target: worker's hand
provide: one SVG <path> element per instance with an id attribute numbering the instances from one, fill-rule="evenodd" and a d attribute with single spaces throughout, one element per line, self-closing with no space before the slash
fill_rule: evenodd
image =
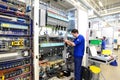
<path id="1" fill-rule="evenodd" d="M 69 41 L 66 39 L 64 39 L 64 42 L 67 43 Z"/>

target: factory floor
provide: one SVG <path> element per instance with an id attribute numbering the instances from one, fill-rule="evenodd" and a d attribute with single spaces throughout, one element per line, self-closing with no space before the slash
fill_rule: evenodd
<path id="1" fill-rule="evenodd" d="M 118 61 L 117 59 L 118 66 L 113 66 L 101 64 L 101 67 L 100 65 L 102 72 L 103 76 L 104 74 L 105 80 L 119 80 L 120 78 L 120 49 L 118 50 L 114 50 L 113 53 L 114 54 L 118 56 Z M 102 79 L 103 78 L 99 79 L 102 80 Z"/>
<path id="2" fill-rule="evenodd" d="M 70 79 L 74 77 L 74 76 L 73 72 L 70 77 L 64 77 L 60 78 L 54 77 L 48 80 L 72 80 Z"/>
<path id="3" fill-rule="evenodd" d="M 118 66 L 114 66 L 102 64 L 101 63 L 100 67 L 102 71 L 103 76 L 104 74 L 105 80 L 118 80 L 120 79 L 120 48 L 119 50 L 115 50 L 113 51 L 115 55 L 119 56 L 118 57 L 118 61 L 117 59 Z M 60 79 L 59 79 L 56 77 L 49 79 L 52 80 L 70 80 L 72 76 L 73 78 L 74 75 L 73 74 L 69 77 L 64 77 Z M 100 75 L 100 79 L 98 80 L 104 80 Z"/>

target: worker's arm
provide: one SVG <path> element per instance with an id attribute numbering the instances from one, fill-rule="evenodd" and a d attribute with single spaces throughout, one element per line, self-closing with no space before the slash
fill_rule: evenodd
<path id="1" fill-rule="evenodd" d="M 64 42 L 70 46 L 75 46 L 75 43 L 69 40 L 64 40 Z"/>

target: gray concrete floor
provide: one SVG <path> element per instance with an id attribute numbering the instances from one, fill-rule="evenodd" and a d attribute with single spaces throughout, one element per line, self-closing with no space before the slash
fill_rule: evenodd
<path id="1" fill-rule="evenodd" d="M 64 77 L 60 78 L 54 77 L 48 80 L 70 80 L 73 76 L 74 78 L 73 74 L 74 76 L 73 72 L 70 77 Z"/>
<path id="2" fill-rule="evenodd" d="M 100 68 L 101 67 L 102 72 L 103 76 L 104 74 L 105 80 L 120 80 L 120 50 L 114 50 L 113 53 L 114 54 L 118 56 L 118 61 L 117 59 L 118 66 L 114 66 L 102 64 L 101 64 Z M 99 79 L 102 80 L 102 79 L 103 78 Z"/>

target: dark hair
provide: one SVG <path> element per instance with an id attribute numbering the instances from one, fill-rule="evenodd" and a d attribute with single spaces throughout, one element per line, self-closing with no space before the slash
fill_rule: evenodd
<path id="1" fill-rule="evenodd" d="M 74 29 L 70 32 L 73 33 L 79 33 L 77 29 Z"/>
<path id="2" fill-rule="evenodd" d="M 106 38 L 104 35 L 103 37 L 104 41 Z"/>

